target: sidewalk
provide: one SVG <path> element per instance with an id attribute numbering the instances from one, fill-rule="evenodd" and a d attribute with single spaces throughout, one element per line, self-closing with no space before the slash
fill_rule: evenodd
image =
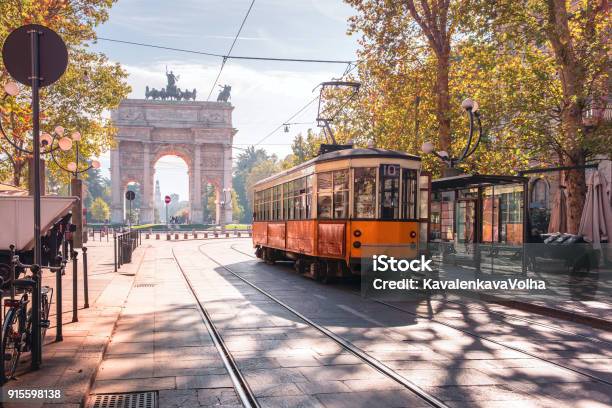
<path id="1" fill-rule="evenodd" d="M 119 319 L 92 388 L 92 400 L 96 399 L 96 394 L 118 394 L 134 392 L 158 391 L 159 406 L 165 408 L 195 406 L 240 406 L 230 378 L 214 345 L 202 321 L 202 317 L 195 301 L 173 257 L 171 246 L 162 244 L 149 251 L 140 268 Z"/>
<path id="2" fill-rule="evenodd" d="M 80 407 L 88 393 L 93 379 L 113 331 L 118 317 L 134 281 L 134 278 L 147 251 L 146 246 L 137 249 L 134 254 L 132 263 L 124 265 L 119 272 L 113 272 L 113 251 L 112 242 L 88 242 L 89 308 L 83 309 L 82 253 L 79 249 L 78 264 L 78 322 L 72 322 L 72 263 L 69 264 L 62 280 L 63 292 L 63 342 L 55 342 L 56 309 L 55 294 L 51 308 L 51 328 L 47 331 L 43 348 L 43 362 L 39 371 L 30 372 L 30 353 L 24 354 L 21 359 L 17 374 L 17 380 L 9 381 L 3 388 L 10 389 L 61 389 L 64 394 L 60 403 L 46 403 L 30 401 L 24 404 L 23 400 L 17 403 L 4 403 L 3 407 Z M 47 272 L 43 277 L 43 284 L 55 287 L 55 275 Z"/>

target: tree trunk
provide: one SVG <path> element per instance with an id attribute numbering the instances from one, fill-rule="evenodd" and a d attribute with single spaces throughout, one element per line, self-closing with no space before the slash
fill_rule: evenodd
<path id="1" fill-rule="evenodd" d="M 438 133 L 440 149 L 450 154 L 451 142 L 451 130 L 450 107 L 449 80 L 449 55 L 445 53 L 441 55 L 438 54 L 437 62 L 436 81 L 436 89 L 437 99 L 436 116 L 438 124 Z"/>
<path id="2" fill-rule="evenodd" d="M 569 170 L 565 174 L 565 180 L 567 188 L 567 203 L 568 207 L 567 216 L 567 225 L 569 233 L 578 233 L 580 221 L 584 207 L 586 192 L 585 169 Z M 581 111 L 574 102 L 563 116 L 562 114 L 562 124 L 564 133 L 567 140 L 578 140 L 582 119 Z M 566 153 L 569 156 L 567 166 L 583 166 L 585 163 L 585 151 L 576 143 L 570 143 L 574 146 Z"/>

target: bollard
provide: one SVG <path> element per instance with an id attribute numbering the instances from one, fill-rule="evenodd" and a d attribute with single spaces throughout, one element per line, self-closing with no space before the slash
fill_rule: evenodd
<path id="1" fill-rule="evenodd" d="M 72 314 L 72 322 L 78 322 L 78 275 L 77 271 L 78 269 L 77 256 L 77 252 L 73 250 L 72 253 L 73 272 L 72 275 L 73 282 L 72 283 L 73 291 Z"/>
<path id="2" fill-rule="evenodd" d="M 237 237 L 240 238 L 241 237 L 241 233 L 239 232 L 237 232 Z"/>
<path id="3" fill-rule="evenodd" d="M 40 293 L 41 295 L 40 286 L 40 266 L 34 264 L 31 269 L 32 271 L 33 284 L 32 297 L 32 305 L 37 305 L 37 307 L 32 307 L 32 321 L 31 368 L 33 370 L 38 370 L 42 362 L 42 349 L 41 345 L 42 341 L 41 334 L 41 329 L 40 325 L 41 321 L 40 306 L 41 302 Z"/>
<path id="4" fill-rule="evenodd" d="M 65 259 L 67 258 L 62 258 L 60 266 L 60 270 L 56 271 L 56 289 L 55 287 L 56 295 L 56 334 L 55 341 L 59 342 L 63 341 L 63 337 L 62 326 L 63 326 L 62 317 L 63 310 L 62 303 L 62 276 L 65 270 Z"/>
<path id="5" fill-rule="evenodd" d="M 160 239 L 160 235 L 158 232 L 156 235 L 156 240 L 159 240 Z"/>
<path id="6" fill-rule="evenodd" d="M 194 231 L 193 236 L 194 239 L 197 239 L 198 238 L 198 234 Z"/>
<path id="7" fill-rule="evenodd" d="M 204 238 L 208 238 L 208 233 L 204 233 Z"/>
<path id="8" fill-rule="evenodd" d="M 188 239 L 188 233 L 184 233 L 184 239 Z"/>
<path id="9" fill-rule="evenodd" d="M 148 232 L 145 237 L 145 239 L 149 240 L 148 239 L 150 238 L 150 234 Z"/>
<path id="10" fill-rule="evenodd" d="M 228 233 L 225 234 L 226 238 L 229 238 L 230 234 Z"/>
<path id="11" fill-rule="evenodd" d="M 117 240 L 116 235 L 113 236 L 114 246 L 114 272 L 117 272 L 118 268 L 117 267 Z"/>
<path id="12" fill-rule="evenodd" d="M 3 303 L 3 293 L 2 289 L 1 289 L 4 283 L 4 281 L 2 277 L 0 277 L 0 307 L 4 308 Z M 6 381 L 5 373 L 4 372 L 4 368 L 3 368 L 0 373 L 0 386 L 4 385 Z M 3 330 L 0 330 L 0 344 L 5 344 L 3 343 L 2 334 Z M 0 328 L 3 328 L 2 321 L 2 314 L 4 313 L 0 313 Z"/>
<path id="13" fill-rule="evenodd" d="M 169 240 L 171 240 L 171 234 L 169 233 L 167 233 L 166 239 Z"/>
<path id="14" fill-rule="evenodd" d="M 88 272 L 87 251 L 87 247 L 83 246 L 82 249 L 83 255 L 82 253 L 83 259 L 83 280 L 84 300 L 84 308 L 89 308 L 88 295 Z"/>
<path id="15" fill-rule="evenodd" d="M 214 235 L 215 238 L 219 238 L 217 237 L 219 236 L 217 232 L 215 232 Z"/>

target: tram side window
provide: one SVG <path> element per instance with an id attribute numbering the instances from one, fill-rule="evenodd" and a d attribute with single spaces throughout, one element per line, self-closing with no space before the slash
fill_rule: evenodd
<path id="1" fill-rule="evenodd" d="M 348 198 L 349 192 L 348 187 L 349 183 L 348 170 L 333 171 L 333 188 L 334 192 L 333 197 L 333 205 L 334 209 L 333 214 L 334 219 L 344 219 L 348 218 Z"/>
<path id="2" fill-rule="evenodd" d="M 272 213 L 272 219 L 275 220 L 279 220 L 280 218 L 280 187 L 282 187 L 278 185 L 273 187 L 272 200 L 273 198 Z"/>
<path id="3" fill-rule="evenodd" d="M 376 168 L 354 168 L 354 218 L 364 218 L 368 219 L 375 218 L 376 184 Z"/>
<path id="4" fill-rule="evenodd" d="M 304 219 L 308 219 L 311 217 L 312 197 L 312 192 L 313 186 L 312 187 L 313 178 L 313 177 L 314 176 L 310 175 L 305 178 L 306 180 L 306 184 L 305 205 L 305 214 Z"/>
<path id="5" fill-rule="evenodd" d="M 402 219 L 417 219 L 417 202 L 416 198 L 417 192 L 417 186 L 416 181 L 417 173 L 415 170 L 407 169 L 402 169 Z"/>
<path id="6" fill-rule="evenodd" d="M 258 221 L 262 221 L 261 208 L 261 197 L 262 193 L 260 192 L 255 192 L 254 201 L 254 219 Z"/>
<path id="7" fill-rule="evenodd" d="M 271 189 L 269 188 L 264 191 L 264 218 L 265 220 L 269 220 L 271 219 L 270 215 L 271 195 Z"/>
<path id="8" fill-rule="evenodd" d="M 380 166 L 381 198 L 381 219 L 399 219 L 399 192 L 400 170 L 399 165 L 387 165 L 383 164 Z"/>
<path id="9" fill-rule="evenodd" d="M 318 218 L 323 219 L 332 219 L 332 202 L 333 172 L 326 172 L 324 173 L 317 173 L 317 209 Z"/>
<path id="10" fill-rule="evenodd" d="M 304 212 L 303 199 L 305 195 L 305 182 L 306 182 L 305 178 L 301 178 L 294 181 L 294 196 L 293 200 L 294 208 L 294 219 L 304 219 Z"/>
<path id="11" fill-rule="evenodd" d="M 289 183 L 284 183 L 283 186 L 283 220 L 288 220 L 289 218 Z"/>

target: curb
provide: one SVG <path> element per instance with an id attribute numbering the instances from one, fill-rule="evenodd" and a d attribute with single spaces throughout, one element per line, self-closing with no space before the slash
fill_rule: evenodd
<path id="1" fill-rule="evenodd" d="M 560 319 L 576 323 L 587 325 L 594 328 L 610 332 L 612 332 L 612 322 L 601 318 L 576 313 L 565 310 L 514 300 L 509 300 L 499 296 L 476 293 L 467 297 L 483 300 L 489 302 L 498 304 L 519 310 L 535 313 L 541 315 Z"/>

